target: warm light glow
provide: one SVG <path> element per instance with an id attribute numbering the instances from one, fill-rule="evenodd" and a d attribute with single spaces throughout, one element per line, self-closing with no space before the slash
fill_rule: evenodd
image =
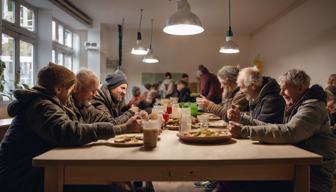
<path id="1" fill-rule="evenodd" d="M 145 63 L 157 63 L 160 61 L 158 59 L 154 58 L 144 58 L 142 61 Z"/>
<path id="2" fill-rule="evenodd" d="M 146 55 L 147 54 L 147 50 L 143 49 L 145 48 L 139 49 L 140 48 L 136 49 L 138 48 L 132 48 L 131 53 L 131 54 L 138 55 Z"/>
<path id="3" fill-rule="evenodd" d="M 193 35 L 201 33 L 204 31 L 203 27 L 197 25 L 185 24 L 175 24 L 177 25 L 172 25 L 164 27 L 163 31 L 168 34 L 175 35 Z"/>
<path id="4" fill-rule="evenodd" d="M 239 48 L 237 44 L 233 42 L 233 40 L 232 36 L 226 36 L 226 41 L 224 45 L 224 46 L 221 47 L 219 51 L 221 53 L 227 53 L 229 54 L 234 53 L 238 53 L 240 52 Z"/>
<path id="5" fill-rule="evenodd" d="M 238 53 L 241 51 L 238 49 L 232 49 L 230 48 L 228 49 L 223 46 L 223 47 L 220 48 L 219 52 L 222 53 L 230 53 L 228 54 L 233 53 Z"/>

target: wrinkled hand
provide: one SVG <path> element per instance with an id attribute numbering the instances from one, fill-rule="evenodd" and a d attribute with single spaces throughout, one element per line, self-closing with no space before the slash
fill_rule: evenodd
<path id="1" fill-rule="evenodd" d="M 240 122 L 240 118 L 241 116 L 240 111 L 238 107 L 234 105 L 232 105 L 227 111 L 227 117 L 229 121 Z"/>
<path id="2" fill-rule="evenodd" d="M 141 121 L 136 120 L 136 116 L 132 117 L 126 122 L 126 128 L 127 128 L 126 132 L 129 133 L 135 133 L 142 132 L 142 125 Z"/>
<path id="3" fill-rule="evenodd" d="M 238 123 L 230 121 L 228 125 L 228 127 L 230 131 L 230 132 L 232 135 L 232 137 L 237 138 L 241 138 L 241 135 L 242 125 Z"/>
<path id="4" fill-rule="evenodd" d="M 136 106 L 134 105 L 133 104 L 129 110 L 133 111 L 135 113 L 139 112 L 139 108 Z"/>
<path id="5" fill-rule="evenodd" d="M 197 97 L 196 100 L 197 105 L 201 107 L 202 109 L 206 109 L 212 102 L 205 97 L 206 96 L 200 95 L 200 97 Z"/>
<path id="6" fill-rule="evenodd" d="M 149 116 L 147 112 L 143 110 L 139 111 L 137 114 L 141 119 L 148 120 L 149 118 Z"/>

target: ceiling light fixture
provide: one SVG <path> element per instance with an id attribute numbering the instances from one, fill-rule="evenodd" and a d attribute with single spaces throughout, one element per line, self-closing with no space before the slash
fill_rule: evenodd
<path id="1" fill-rule="evenodd" d="M 229 28 L 226 34 L 226 41 L 224 45 L 224 46 L 221 47 L 219 51 L 221 53 L 238 53 L 240 52 L 239 48 L 237 44 L 233 42 L 233 33 L 231 27 L 231 0 L 227 0 L 229 1 L 229 8 L 228 6 L 229 13 L 228 11 L 229 19 Z"/>
<path id="2" fill-rule="evenodd" d="M 153 25 L 154 19 L 151 19 L 151 33 L 150 44 L 147 55 L 145 55 L 142 61 L 145 63 L 155 63 L 159 62 L 158 58 L 155 56 L 152 48 L 152 43 L 153 29 Z"/>
<path id="3" fill-rule="evenodd" d="M 165 33 L 173 35 L 195 35 L 203 32 L 204 30 L 201 23 L 200 19 L 193 13 L 191 11 L 190 5 L 187 0 L 178 0 L 177 3 L 177 12 L 175 13 L 167 20 L 166 25 L 163 30 Z"/>
<path id="4" fill-rule="evenodd" d="M 143 9 L 140 9 L 140 19 L 139 26 L 137 34 L 137 38 L 136 45 L 133 49 L 132 47 L 131 54 L 138 55 L 145 55 L 147 54 L 147 50 L 145 48 L 142 44 L 141 30 L 141 26 L 143 11 Z"/>

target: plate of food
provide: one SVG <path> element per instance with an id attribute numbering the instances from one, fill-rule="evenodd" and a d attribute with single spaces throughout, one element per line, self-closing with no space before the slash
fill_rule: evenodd
<path id="1" fill-rule="evenodd" d="M 181 133 L 177 133 L 177 135 L 181 140 L 185 142 L 196 143 L 220 143 L 229 141 L 231 138 L 232 137 L 229 131 L 230 130 L 216 129 L 201 129 L 197 130 L 194 130 L 186 132 Z"/>
<path id="2" fill-rule="evenodd" d="M 122 134 L 124 135 L 119 135 L 115 137 L 108 140 L 108 143 L 114 146 L 126 147 L 135 146 L 139 146 L 143 145 L 143 138 L 142 134 Z"/>
<path id="3" fill-rule="evenodd" d="M 223 120 L 219 120 L 215 121 L 212 121 L 208 122 L 208 126 L 210 127 L 217 128 L 223 128 L 227 126 L 227 123 Z"/>
<path id="4" fill-rule="evenodd" d="M 180 120 L 178 119 L 169 119 L 167 122 L 165 127 L 170 130 L 179 130 L 180 124 Z"/>

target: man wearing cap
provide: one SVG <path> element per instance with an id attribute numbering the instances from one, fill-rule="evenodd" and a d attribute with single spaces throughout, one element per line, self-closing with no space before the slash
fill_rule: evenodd
<path id="1" fill-rule="evenodd" d="M 64 105 L 73 90 L 76 78 L 73 72 L 62 66 L 50 63 L 39 71 L 37 79 L 38 85 L 28 90 L 15 90 L 14 95 L 16 99 L 8 106 L 8 114 L 14 118 L 3 139 L 0 144 L 0 188 L 2 192 L 38 192 L 43 191 L 43 168 L 32 167 L 32 158 L 56 147 L 77 146 L 85 144 L 102 139 L 108 139 L 118 134 L 130 132 L 141 132 L 141 127 L 136 125 L 136 121 L 133 117 L 127 122 L 125 127 L 115 127 L 112 123 L 106 122 L 100 122 L 89 124 L 81 122 L 72 111 Z"/>
<path id="2" fill-rule="evenodd" d="M 92 99 L 91 104 L 96 108 L 100 110 L 114 118 L 118 118 L 118 123 L 124 123 L 137 112 L 140 110 L 136 107 L 132 107 L 123 114 L 122 109 L 125 106 L 124 101 L 124 97 L 125 97 L 128 84 L 126 78 L 122 75 L 115 73 L 106 77 L 105 82 L 98 90 L 98 94 Z"/>

